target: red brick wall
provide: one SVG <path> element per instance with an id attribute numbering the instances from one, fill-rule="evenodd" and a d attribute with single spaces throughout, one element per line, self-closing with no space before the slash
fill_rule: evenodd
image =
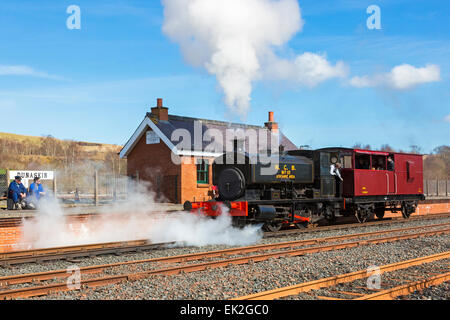
<path id="1" fill-rule="evenodd" d="M 22 233 L 22 228 L 18 226 L 19 227 L 4 227 L 0 228 L 0 252 L 6 252 L 16 250 L 14 244 L 17 244 L 21 237 Z"/>
<path id="2" fill-rule="evenodd" d="M 183 163 L 179 165 L 173 163 L 170 150 L 162 140 L 157 144 L 146 145 L 146 135 L 144 134 L 130 153 L 127 158 L 127 176 L 134 176 L 138 172 L 140 181 L 147 181 L 151 183 L 150 189 L 157 194 L 159 193 L 162 197 L 156 199 L 159 201 L 168 202 L 183 203 L 187 200 L 192 201 L 201 201 L 211 199 L 212 167 L 213 158 L 209 158 L 209 184 L 197 184 L 196 157 L 183 157 L 184 161 L 190 160 L 190 163 Z"/>
<path id="3" fill-rule="evenodd" d="M 162 140 L 157 144 L 146 144 L 146 134 L 144 134 L 127 157 L 127 176 L 135 175 L 138 170 L 139 176 L 139 180 L 150 182 L 150 189 L 161 197 L 157 201 L 168 202 L 175 202 L 180 203 L 180 176 L 181 170 L 180 166 L 173 163 L 171 159 L 171 151 Z"/>
<path id="4" fill-rule="evenodd" d="M 212 170 L 212 163 L 214 158 L 204 158 L 209 160 L 209 184 L 197 184 L 197 174 L 196 161 L 197 157 L 183 157 L 183 159 L 189 159 L 190 163 L 186 164 L 183 160 L 181 167 L 181 174 L 182 188 L 181 186 L 182 203 L 187 200 L 190 201 L 206 201 L 211 199 Z"/>

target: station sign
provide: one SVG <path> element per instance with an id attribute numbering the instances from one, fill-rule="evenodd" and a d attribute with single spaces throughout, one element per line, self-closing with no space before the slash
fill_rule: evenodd
<path id="1" fill-rule="evenodd" d="M 54 178 L 54 171 L 40 171 L 20 170 L 9 170 L 9 181 L 14 180 L 15 176 L 21 176 L 22 178 L 22 182 L 24 186 L 28 187 L 28 180 L 32 180 L 36 177 L 38 177 L 43 180 L 53 180 Z"/>
<path id="2" fill-rule="evenodd" d="M 160 137 L 153 131 L 147 131 L 146 134 L 146 144 L 156 144 L 160 143 Z"/>

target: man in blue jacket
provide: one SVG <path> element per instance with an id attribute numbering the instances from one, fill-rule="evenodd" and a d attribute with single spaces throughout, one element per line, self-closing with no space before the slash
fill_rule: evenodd
<path id="1" fill-rule="evenodd" d="M 27 196 L 27 191 L 24 185 L 21 183 L 22 177 L 18 176 L 15 176 L 15 180 L 10 183 L 8 191 L 8 198 L 13 200 L 14 204 L 14 209 L 18 209 L 19 211 L 23 207 L 25 208 L 26 204 L 24 200 Z"/>
<path id="2" fill-rule="evenodd" d="M 45 196 L 44 188 L 43 187 L 41 183 L 41 181 L 39 177 L 35 177 L 34 180 L 34 182 L 30 185 L 29 190 L 29 195 L 30 199 L 34 204 L 36 206 L 41 198 Z"/>

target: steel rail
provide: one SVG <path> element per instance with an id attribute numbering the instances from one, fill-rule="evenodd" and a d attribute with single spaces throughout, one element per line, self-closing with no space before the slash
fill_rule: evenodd
<path id="1" fill-rule="evenodd" d="M 139 245 L 148 243 L 148 240 L 143 240 L 120 241 L 100 243 L 85 244 L 77 245 L 63 246 L 43 248 L 34 249 L 26 250 L 20 250 L 0 253 L 0 260 L 15 258 L 19 257 L 38 256 L 47 254 L 58 253 L 74 252 L 109 247 L 113 247 L 129 245 Z"/>
<path id="2" fill-rule="evenodd" d="M 114 254 L 126 252 L 141 251 L 149 250 L 173 244 L 175 242 L 151 244 L 146 240 L 134 240 L 136 241 L 115 242 L 76 246 L 49 248 L 25 251 L 11 252 L 0 254 L 0 265 L 7 266 L 38 261 L 39 262 L 62 259 L 71 259 L 79 257 L 94 256 L 102 254 Z M 344 235 L 321 238 L 291 241 L 234 248 L 220 250 L 200 253 L 204 257 L 214 257 L 239 253 L 248 253 L 263 250 L 267 250 L 316 244 L 323 242 L 332 242 L 385 234 L 410 231 L 414 230 L 440 227 L 450 225 L 450 221 L 449 223 L 434 224 L 425 226 L 402 228 Z M 199 253 L 163 258 L 158 258 L 152 261 L 167 262 L 180 262 L 192 260 L 198 260 Z"/>
<path id="3" fill-rule="evenodd" d="M 334 230 L 343 230 L 347 229 L 367 227 L 380 225 L 381 226 L 386 225 L 407 223 L 411 221 L 420 220 L 434 220 L 436 219 L 450 217 L 450 212 L 446 213 L 434 214 L 419 216 L 410 217 L 409 219 L 405 219 L 402 217 L 385 218 L 382 220 L 371 221 L 363 223 L 350 223 L 327 226 L 319 226 L 310 228 L 300 229 L 293 229 L 283 230 L 272 232 L 264 232 L 264 238 L 277 237 L 287 236 L 296 234 L 318 232 Z"/>
<path id="4" fill-rule="evenodd" d="M 32 220 L 36 217 L 34 216 L 24 216 L 20 217 L 16 216 L 17 217 L 4 217 L 0 218 L 0 228 L 7 227 L 17 227 L 21 226 L 24 220 Z M 81 214 L 73 213 L 69 213 L 71 214 L 67 214 L 63 215 L 63 217 L 68 219 L 75 220 L 84 220 L 93 217 L 99 216 L 99 214 L 97 213 L 85 213 L 87 214 L 79 213 Z"/>
<path id="5" fill-rule="evenodd" d="M 311 290 L 315 290 L 326 287 L 330 287 L 338 285 L 338 284 L 352 282 L 356 280 L 366 278 L 371 275 L 366 270 L 362 270 L 353 272 L 302 283 L 257 293 L 232 299 L 233 300 L 270 300 L 293 295 L 296 295 L 302 292 L 307 292 Z M 381 266 L 380 267 L 380 273 L 390 272 L 436 261 L 450 258 L 450 251 L 440 253 L 408 260 Z M 363 297 L 370 299 L 373 296 L 381 292 L 378 292 L 373 295 Z M 360 297 L 356 300 L 364 298 Z"/>
<path id="6" fill-rule="evenodd" d="M 391 300 L 399 296 L 408 295 L 417 291 L 421 291 L 429 287 L 441 284 L 445 282 L 450 280 L 450 271 L 442 274 L 431 277 L 417 281 L 410 282 L 403 285 L 398 286 L 371 294 L 359 297 L 352 300 Z"/>
<path id="7" fill-rule="evenodd" d="M 258 262 L 267 260 L 271 258 L 277 258 L 287 256 L 298 256 L 312 253 L 350 248 L 366 245 L 397 241 L 446 233 L 450 233 L 450 228 L 437 230 L 427 231 L 414 234 L 401 235 L 344 243 L 281 251 L 235 258 L 226 259 L 195 264 L 191 264 L 154 270 L 145 271 L 129 274 L 116 275 L 91 279 L 85 279 L 80 281 L 80 285 L 92 287 L 109 284 L 117 283 L 123 281 L 134 281 L 156 275 L 171 275 L 191 272 L 233 265 L 245 264 L 251 262 Z M 59 291 L 69 291 L 74 289 L 64 283 L 55 284 L 0 291 L 0 299 L 9 299 L 19 297 L 29 297 L 39 295 L 43 295 Z M 106 268 L 104 266 L 92 266 L 91 271 L 96 267 Z M 66 277 L 70 276 L 65 269 Z"/>
<path id="8" fill-rule="evenodd" d="M 94 244 L 83 246 L 74 246 L 72 251 L 65 251 L 63 248 L 59 251 L 33 255 L 31 251 L 30 254 L 19 256 L 13 256 L 1 259 L 0 260 L 0 266 L 7 267 L 13 265 L 38 262 L 39 263 L 46 261 L 59 260 L 69 260 L 82 257 L 93 257 L 98 255 L 113 254 L 119 254 L 131 252 L 139 252 L 162 248 L 175 243 L 176 242 L 158 243 L 151 243 L 146 240 L 137 240 L 139 241 L 124 242 L 123 243 L 119 242 L 114 245 L 116 243 L 111 243 L 110 245 L 102 244 Z"/>

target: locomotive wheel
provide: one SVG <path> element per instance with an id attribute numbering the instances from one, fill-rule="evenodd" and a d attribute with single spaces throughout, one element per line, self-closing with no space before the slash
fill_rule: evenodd
<path id="1" fill-rule="evenodd" d="M 308 228 L 309 223 L 307 222 L 304 222 L 300 223 L 295 223 L 294 226 L 298 229 L 303 229 Z"/>
<path id="2" fill-rule="evenodd" d="M 264 224 L 263 227 L 264 230 L 270 232 L 276 232 L 280 230 L 282 226 L 282 223 L 276 222 L 268 222 Z"/>
<path id="3" fill-rule="evenodd" d="M 335 224 L 337 219 L 336 218 L 334 214 L 333 215 L 327 216 L 326 217 L 328 224 L 333 225 L 331 224 Z"/>
<path id="4" fill-rule="evenodd" d="M 373 215 L 374 211 L 376 211 L 373 206 L 373 205 L 368 204 L 370 205 L 359 205 L 356 209 L 355 215 L 359 223 L 363 223 L 370 219 Z"/>
<path id="5" fill-rule="evenodd" d="M 363 223 L 367 221 L 371 214 L 367 211 L 369 210 L 360 209 L 356 211 L 355 215 L 359 223 Z"/>
<path id="6" fill-rule="evenodd" d="M 407 206 L 403 205 L 401 209 L 402 214 L 403 218 L 407 219 L 409 218 L 411 214 L 407 208 Z"/>
<path id="7" fill-rule="evenodd" d="M 385 210 L 384 208 L 378 208 L 376 209 L 375 210 L 375 214 L 377 218 L 381 220 L 382 219 L 384 218 Z"/>
<path id="8" fill-rule="evenodd" d="M 336 217 L 332 209 L 328 206 L 325 209 L 324 215 L 327 221 L 330 225 L 335 223 L 336 221 Z"/>
<path id="9" fill-rule="evenodd" d="M 306 221 L 305 222 L 295 223 L 294 222 L 294 226 L 298 229 L 301 229 L 308 228 L 310 222 Z M 301 211 L 303 212 L 302 216 L 306 218 L 309 218 L 311 222 L 312 215 L 312 211 L 310 210 L 304 210 L 306 211 Z"/>

